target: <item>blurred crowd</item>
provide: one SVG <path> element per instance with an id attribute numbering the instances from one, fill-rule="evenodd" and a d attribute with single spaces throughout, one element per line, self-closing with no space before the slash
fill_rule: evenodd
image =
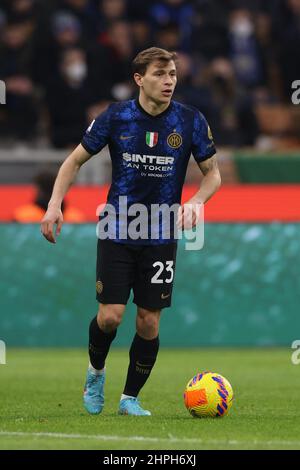
<path id="1" fill-rule="evenodd" d="M 0 105 L 0 137 L 2 141 L 19 141 L 34 145 L 43 141 L 55 148 L 71 148 L 78 143 L 90 121 L 112 101 L 129 99 L 137 95 L 130 68 L 132 60 L 139 51 L 154 45 L 179 53 L 178 83 L 174 99 L 197 106 L 208 119 L 218 145 L 235 147 L 255 145 L 261 132 L 255 109 L 259 104 L 291 104 L 291 83 L 300 78 L 300 0 L 62 0 L 0 0 L 0 79 L 5 82 L 7 91 L 6 106 Z"/>

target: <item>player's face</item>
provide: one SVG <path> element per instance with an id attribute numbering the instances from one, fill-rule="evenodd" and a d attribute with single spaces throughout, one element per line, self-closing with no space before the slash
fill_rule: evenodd
<path id="1" fill-rule="evenodd" d="M 176 67 L 174 61 L 171 61 L 167 63 L 157 61 L 150 64 L 149 65 L 144 76 L 141 76 L 140 81 L 143 91 L 147 98 L 151 99 L 157 103 L 167 103 L 171 100 L 176 84 L 177 80 L 176 71 Z"/>

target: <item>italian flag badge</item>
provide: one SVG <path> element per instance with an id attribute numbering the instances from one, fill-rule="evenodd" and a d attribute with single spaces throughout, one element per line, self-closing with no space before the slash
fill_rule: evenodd
<path id="1" fill-rule="evenodd" d="M 157 144 L 158 140 L 158 133 L 156 132 L 146 132 L 146 143 L 149 147 L 153 147 Z"/>

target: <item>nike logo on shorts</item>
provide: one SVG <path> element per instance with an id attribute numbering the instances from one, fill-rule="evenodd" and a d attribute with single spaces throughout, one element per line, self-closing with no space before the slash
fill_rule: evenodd
<path id="1" fill-rule="evenodd" d="M 162 292 L 161 296 L 161 300 L 162 298 L 163 300 L 168 298 L 170 296 L 170 292 L 169 294 L 163 294 Z"/>

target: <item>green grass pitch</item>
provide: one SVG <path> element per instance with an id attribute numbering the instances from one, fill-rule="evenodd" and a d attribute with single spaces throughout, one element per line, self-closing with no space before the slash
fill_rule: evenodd
<path id="1" fill-rule="evenodd" d="M 0 449 L 131 449 L 174 449 L 178 450 L 209 449 L 300 449 L 300 367 L 291 363 L 291 349 L 207 349 L 161 349 L 156 365 L 149 380 L 140 396 L 142 405 L 153 412 L 151 417 L 136 417 L 118 416 L 117 408 L 128 365 L 128 351 L 112 349 L 107 362 L 106 402 L 103 413 L 98 416 L 89 416 L 82 407 L 82 392 L 87 362 L 87 352 L 81 349 L 48 349 L 8 350 L 6 365 L 0 365 Z M 183 390 L 189 379 L 198 371 L 211 370 L 222 374 L 231 382 L 236 396 L 229 415 L 219 419 L 195 419 L 190 416 L 183 405 Z"/>

